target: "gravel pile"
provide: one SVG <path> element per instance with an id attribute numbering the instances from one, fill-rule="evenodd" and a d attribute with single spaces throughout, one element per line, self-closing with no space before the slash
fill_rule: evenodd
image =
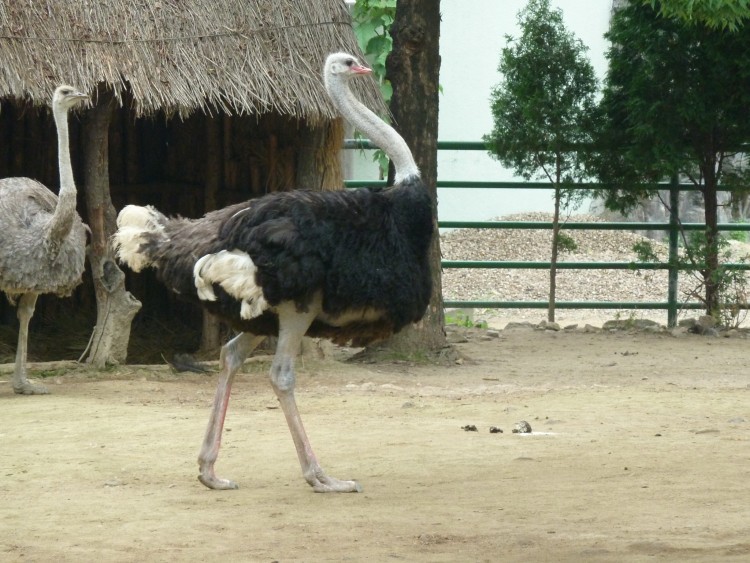
<path id="1" fill-rule="evenodd" d="M 667 301 L 667 272 L 663 270 L 557 270 L 557 301 Z M 460 229 L 441 235 L 441 248 L 444 260 L 545 261 L 550 260 L 551 230 L 470 229 Z M 444 269 L 442 279 L 444 299 L 451 300 L 547 301 L 549 294 L 549 270 L 495 269 Z M 636 243 L 648 239 L 635 233 L 620 231 L 580 231 L 566 230 L 565 233 L 573 238 L 578 248 L 572 252 L 564 252 L 558 261 L 579 262 L 628 262 L 638 260 L 632 246 Z M 578 310 L 579 316 L 589 319 L 611 319 L 624 314 L 666 322 L 666 312 L 662 310 L 617 311 L 613 310 Z M 546 317 L 546 309 L 499 309 L 483 313 L 516 320 L 540 320 Z M 552 221 L 550 213 L 526 213 L 506 216 L 499 219 L 505 221 Z M 667 245 L 650 240 L 661 262 L 667 260 Z M 574 215 L 565 221 L 593 222 L 602 220 L 590 215 Z M 692 285 L 692 280 L 686 276 L 680 276 L 680 293 Z M 557 317 L 571 317 L 571 310 L 558 310 Z"/>

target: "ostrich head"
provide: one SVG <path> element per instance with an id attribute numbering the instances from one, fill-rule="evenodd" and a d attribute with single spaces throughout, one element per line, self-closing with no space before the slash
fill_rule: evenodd
<path id="1" fill-rule="evenodd" d="M 357 58 L 347 53 L 332 53 L 326 60 L 324 72 L 326 80 L 333 78 L 349 78 L 353 76 L 372 73 L 371 69 L 365 66 L 361 65 Z"/>
<path id="2" fill-rule="evenodd" d="M 68 85 L 62 85 L 55 89 L 53 97 L 53 107 L 58 109 L 67 110 L 75 106 L 82 101 L 89 98 L 89 96 Z"/>

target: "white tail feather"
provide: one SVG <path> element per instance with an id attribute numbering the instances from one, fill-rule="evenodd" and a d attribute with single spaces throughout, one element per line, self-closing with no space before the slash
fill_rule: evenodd
<path id="1" fill-rule="evenodd" d="M 138 272 L 152 265 L 152 259 L 140 249 L 146 241 L 145 233 L 156 233 L 163 234 L 164 230 L 163 223 L 165 219 L 163 215 L 151 206 L 144 207 L 129 205 L 121 210 L 117 218 L 118 229 L 112 238 L 113 247 L 119 261 L 127 264 L 133 271 Z"/>
<path id="2" fill-rule="evenodd" d="M 268 308 L 268 304 L 263 295 L 262 288 L 254 282 L 257 269 L 251 258 L 246 253 L 236 250 L 229 251 L 223 250 L 217 253 L 204 256 L 197 261 L 194 267 L 194 279 L 199 299 L 207 301 L 215 301 L 217 297 L 213 290 L 213 284 L 217 283 L 231 296 L 241 301 L 240 317 L 246 319 L 252 319 L 262 314 L 264 310 Z"/>
<path id="3" fill-rule="evenodd" d="M 217 298 L 213 290 L 212 283 L 203 275 L 203 269 L 207 262 L 212 261 L 216 255 L 210 254 L 200 258 L 196 263 L 194 267 L 194 277 L 198 298 L 204 301 L 215 301 Z"/>

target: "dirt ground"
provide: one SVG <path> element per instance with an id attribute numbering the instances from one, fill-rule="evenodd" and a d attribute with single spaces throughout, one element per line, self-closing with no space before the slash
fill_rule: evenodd
<path id="1" fill-rule="evenodd" d="M 749 561 L 750 553 L 750 340 L 740 337 L 720 338 L 691 335 L 506 329 L 491 337 L 481 330 L 467 330 L 467 342 L 455 344 L 466 360 L 446 367 L 398 362 L 370 364 L 307 359 L 298 366 L 298 403 L 321 465 L 338 478 L 358 478 L 365 491 L 359 494 L 317 495 L 303 481 L 289 433 L 267 379 L 268 357 L 248 361 L 232 396 L 217 473 L 240 483 L 239 491 L 210 491 L 197 482 L 197 456 L 214 391 L 215 375 L 174 374 L 165 366 L 126 366 L 104 373 L 91 373 L 71 363 L 33 365 L 32 376 L 45 378 L 53 394 L 33 397 L 14 396 L 9 383 L 11 365 L 0 366 L 0 454 L 3 482 L 0 492 L 0 561 L 508 561 L 512 562 Z M 530 422 L 532 435 L 512 434 L 515 422 Z M 489 433 L 489 426 L 502 427 L 503 433 Z M 461 429 L 476 424 L 477 433 Z"/>

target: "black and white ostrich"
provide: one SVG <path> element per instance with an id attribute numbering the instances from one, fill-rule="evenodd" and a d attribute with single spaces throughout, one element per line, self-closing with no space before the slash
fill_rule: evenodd
<path id="1" fill-rule="evenodd" d="M 271 383 L 286 417 L 305 478 L 316 492 L 360 492 L 359 483 L 331 478 L 320 467 L 304 429 L 294 397 L 294 362 L 304 335 L 360 346 L 388 336 L 422 318 L 431 294 L 431 280 L 428 253 L 433 231 L 433 204 L 404 138 L 357 100 L 349 89 L 349 79 L 372 72 L 347 53 L 329 55 L 323 71 L 325 86 L 336 108 L 348 121 L 384 149 L 395 165 L 397 183 L 390 188 L 327 192 L 297 191 L 275 193 L 209 213 L 197 220 L 167 218 L 152 207 L 127 206 L 120 212 L 114 242 L 119 258 L 137 272 L 148 266 L 156 267 L 159 280 L 180 295 L 195 300 L 242 332 L 222 348 L 219 382 L 204 442 L 199 457 L 200 481 L 212 490 L 237 488 L 234 482 L 216 477 L 214 470 L 233 378 L 248 355 L 268 335 L 278 335 L 277 349 L 270 372 Z"/>
<path id="2" fill-rule="evenodd" d="M 47 394 L 46 386 L 29 383 L 26 370 L 28 329 L 39 294 L 51 293 L 67 297 L 81 283 L 85 263 L 86 227 L 76 212 L 77 192 L 71 165 L 67 116 L 70 109 L 89 97 L 71 86 L 63 85 L 56 88 L 52 98 L 52 110 L 57 132 L 60 189 L 58 196 L 35 180 L 23 177 L 0 179 L 0 291 L 4 292 L 11 303 L 17 303 L 17 314 L 19 321 L 19 332 L 12 389 L 19 394 Z"/>

